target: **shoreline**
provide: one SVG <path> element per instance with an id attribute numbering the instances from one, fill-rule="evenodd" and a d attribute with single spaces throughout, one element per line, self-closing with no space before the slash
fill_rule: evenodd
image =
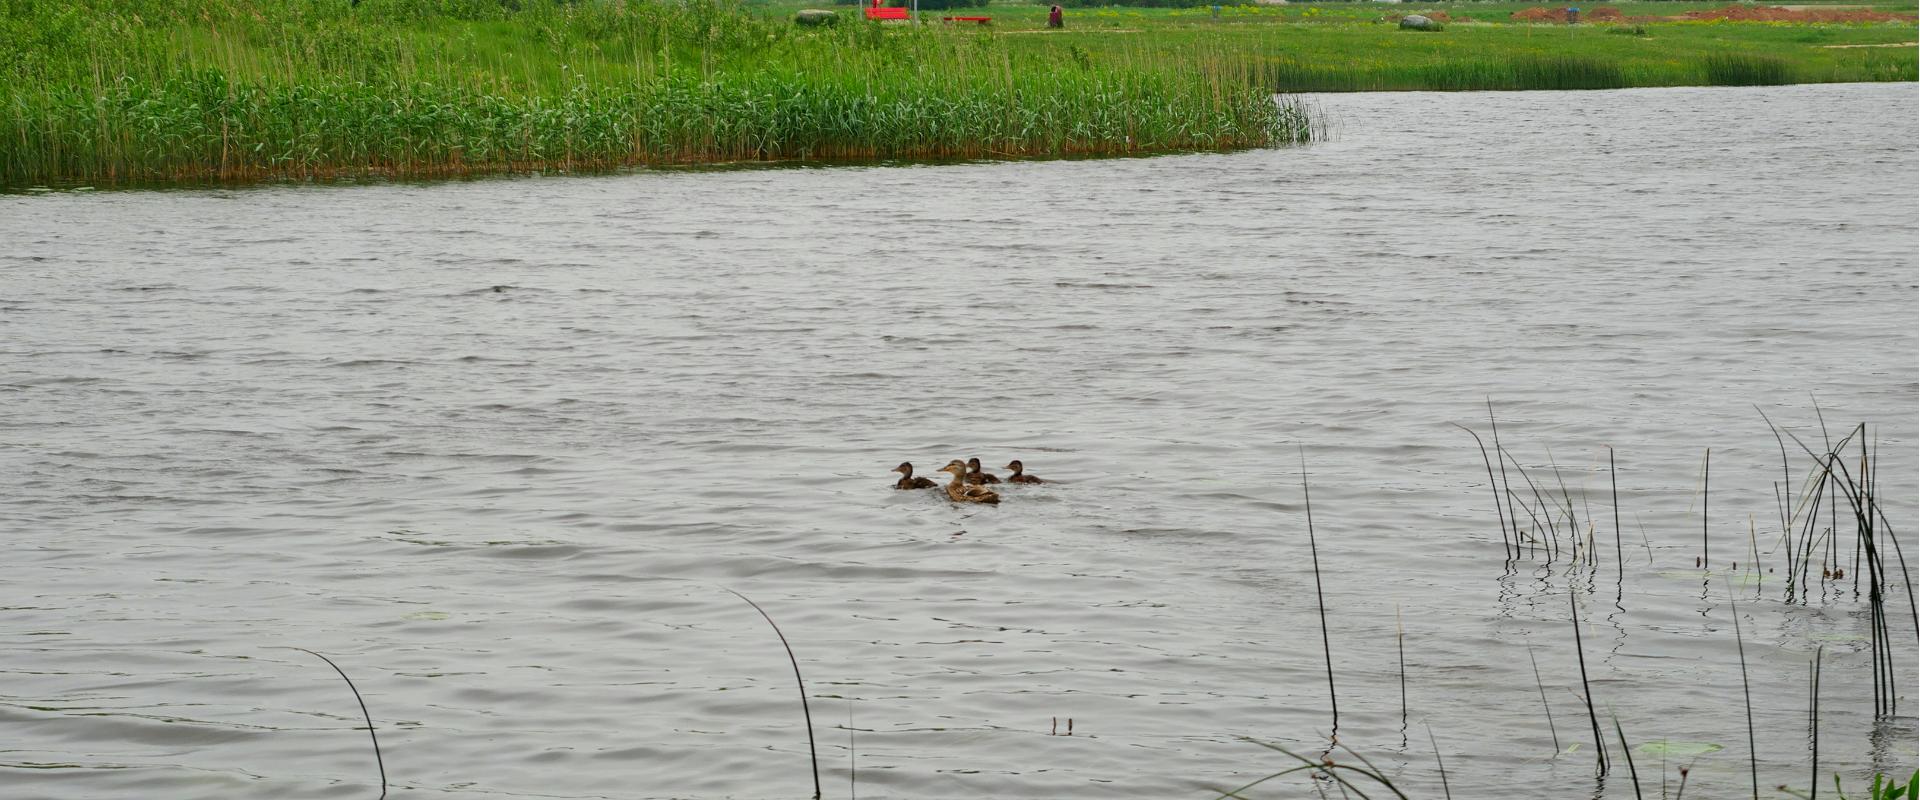
<path id="1" fill-rule="evenodd" d="M 0 188 L 54 184 L 175 185 L 354 179 L 431 179 L 699 165 L 1111 157 L 1241 150 L 1312 142 L 1321 126 L 1288 96 L 1336 92 L 1565 90 L 1912 81 L 1920 78 L 1920 52 L 1885 38 L 1911 38 L 1911 24 L 1708 21 L 1550 26 L 1463 16 L 1519 17 L 1516 3 L 1440 4 L 1464 22 L 1435 32 L 1400 30 L 1385 9 L 1351 4 L 1234 7 L 1215 20 L 1202 9 L 1073 8 L 1066 30 L 1044 31 L 1044 6 L 990 6 L 994 27 L 977 29 L 850 22 L 819 29 L 794 25 L 784 8 L 695 0 L 685 5 L 528 3 L 463 17 L 420 0 L 299 11 L 249 0 L 185 0 L 171 17 L 139 18 L 106 7 L 93 17 L 51 16 L 44 6 L 10 9 L 3 21 L 36 33 L 0 64 Z M 112 33 L 111 49 L 80 46 Z M 1631 2 L 1612 18 L 1633 20 Z"/>

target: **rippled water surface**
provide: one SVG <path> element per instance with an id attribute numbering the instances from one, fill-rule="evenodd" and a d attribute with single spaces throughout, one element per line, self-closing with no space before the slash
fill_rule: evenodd
<path id="1" fill-rule="evenodd" d="M 1755 406 L 1809 442 L 1872 422 L 1889 521 L 1914 560 L 1916 363 L 1916 94 L 1912 85 L 1323 97 L 1339 140 L 1307 148 L 1134 160 L 645 174 L 439 184 L 0 196 L 0 521 L 10 546 L 0 574 L 0 795 L 10 798 L 374 797 L 379 780 L 352 694 L 306 647 L 336 659 L 365 692 L 397 796 L 774 798 L 811 794 L 806 736 L 791 669 L 766 623 L 727 588 L 752 596 L 782 625 L 804 670 L 828 797 L 1001 798 L 1202 797 L 1288 765 L 1243 735 L 1318 752 L 1330 711 L 1299 472 L 1305 450 L 1338 691 L 1341 737 L 1419 796 L 1439 796 L 1429 726 L 1460 798 L 1633 797 L 1624 769 L 1596 781 L 1567 602 L 1576 597 L 1594 699 L 1635 741 L 1703 742 L 1687 796 L 1744 795 L 1749 756 L 1730 599 L 1737 600 L 1753 683 L 1761 786 L 1807 783 L 1806 662 L 1823 645 L 1821 770 L 1910 769 L 1915 762 L 1913 618 L 1896 596 L 1899 717 L 1872 720 L 1865 604 L 1844 580 L 1793 606 L 1783 602 L 1784 553 L 1773 486 L 1783 480 L 1777 444 Z M 1464 423 L 1486 435 L 1489 396 L 1516 463 L 1596 522 L 1597 566 L 1505 560 L 1485 467 Z M 999 508 L 955 507 L 934 493 L 891 491 L 889 468 L 978 455 L 994 467 L 1018 457 L 1053 484 L 1009 488 Z M 1616 451 L 1625 563 L 1616 564 L 1605 446 Z M 1315 790 L 1296 775 L 1251 796 L 1300 797 Z M 1395 617 L 1404 622 L 1407 725 L 1403 730 Z M 1649 797 L 1664 759 L 1645 749 L 1635 757 Z"/>

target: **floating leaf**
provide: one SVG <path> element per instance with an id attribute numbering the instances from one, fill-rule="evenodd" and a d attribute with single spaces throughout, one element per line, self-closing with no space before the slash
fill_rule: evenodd
<path id="1" fill-rule="evenodd" d="M 1723 750 L 1723 746 L 1714 743 L 1661 740 L 1642 742 L 1635 748 L 1641 752 L 1651 755 L 1673 758 L 1690 758 Z"/>

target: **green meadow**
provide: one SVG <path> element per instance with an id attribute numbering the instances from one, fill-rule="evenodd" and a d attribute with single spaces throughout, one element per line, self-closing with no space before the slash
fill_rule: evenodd
<path id="1" fill-rule="evenodd" d="M 1536 6 L 1512 3 L 1390 4 L 1346 3 L 1157 8 L 1071 6 L 1064 31 L 1045 28 L 1046 5 L 1008 3 L 922 13 L 923 25 L 866 22 L 854 6 L 836 5 L 838 25 L 795 25 L 796 3 L 735 3 L 723 0 L 211 0 L 0 0 L 0 185 L 444 176 L 507 171 L 561 171 L 729 162 L 1104 156 L 1263 147 L 1311 140 L 1317 127 L 1302 106 L 1272 94 L 1319 91 L 1584 89 L 1654 86 L 1916 80 L 1913 1 L 1873 5 L 1910 18 L 1891 22 L 1743 22 L 1654 20 L 1717 6 L 1703 3 L 1626 3 L 1621 23 L 1569 25 L 1515 21 L 1512 14 Z M 1444 12 L 1443 31 L 1402 30 L 1395 14 Z M 993 24 L 941 23 L 942 15 L 990 15 Z"/>
<path id="2" fill-rule="evenodd" d="M 291 0 L 83 0 L 79 2 L 4 0 L 0 81 L 0 185 L 449 175 L 522 170 L 571 170 L 745 161 L 1057 157 L 1238 149 L 1304 141 L 1311 123 L 1297 106 L 1276 101 L 1244 68 L 1199 41 L 1162 50 L 1155 59 L 1082 64 L 1066 52 L 1005 47 L 998 39 L 951 35 L 938 29 L 854 24 L 807 28 L 745 7 L 701 0 L 674 3 L 459 0 Z"/>
<path id="3" fill-rule="evenodd" d="M 993 16 L 992 27 L 1013 50 L 1082 52 L 1090 60 L 1158 60 L 1198 46 L 1217 51 L 1259 75 L 1265 87 L 1277 92 L 1451 90 L 1595 89 L 1636 87 L 1898 81 L 1920 80 L 1914 22 L 1822 23 L 1645 20 L 1726 7 L 1727 3 L 1645 2 L 1581 6 L 1616 9 L 1631 22 L 1574 25 L 1527 23 L 1510 19 L 1514 13 L 1547 6 L 1537 3 L 1456 2 L 1439 4 L 1299 3 L 1284 5 L 1222 5 L 1217 18 L 1209 8 L 1068 7 L 1064 30 L 1045 30 L 1046 5 L 1003 5 L 922 13 L 926 21 L 957 14 Z M 1392 16 L 1438 11 L 1452 19 L 1438 32 L 1401 30 Z M 1914 15 L 1914 2 L 1829 6 Z M 960 32 L 978 25 L 941 25 Z"/>

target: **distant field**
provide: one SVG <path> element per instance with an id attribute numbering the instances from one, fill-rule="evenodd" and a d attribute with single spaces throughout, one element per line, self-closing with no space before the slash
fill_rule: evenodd
<path id="1" fill-rule="evenodd" d="M 1599 9 L 1617 9 L 1625 23 L 1568 25 L 1519 22 L 1511 17 L 1522 10 L 1566 6 L 1507 2 L 1405 3 L 1341 3 L 1223 5 L 1217 19 L 1208 8 L 1067 7 L 1065 30 L 1046 30 L 1047 5 L 995 3 L 962 11 L 923 11 L 923 18 L 957 35 L 987 36 L 1013 51 L 1062 54 L 1091 63 L 1157 60 L 1174 51 L 1205 50 L 1247 66 L 1273 91 L 1544 89 L 1774 83 L 1900 81 L 1920 80 L 1916 48 L 1885 46 L 1916 41 L 1913 21 L 1855 23 L 1676 21 L 1646 19 L 1724 8 L 1728 3 L 1645 2 L 1580 5 L 1588 19 Z M 1439 32 L 1402 31 L 1392 20 L 1401 14 L 1441 12 L 1450 22 Z M 1796 4 L 1796 8 L 1829 9 L 1853 8 L 1913 16 L 1916 2 Z M 991 27 L 937 24 L 939 17 L 952 14 L 993 16 Z M 789 2 L 752 7 L 769 16 L 784 16 L 803 6 Z M 844 14 L 857 15 L 859 10 L 840 5 Z"/>
<path id="2" fill-rule="evenodd" d="M 1654 86 L 1917 80 L 1913 0 L 1870 6 L 1897 21 L 1811 22 L 1665 19 L 1717 7 L 1706 3 L 1632 3 L 1585 7 L 1587 18 L 1613 14 L 1618 23 L 1573 25 L 1516 21 L 1514 14 L 1549 7 L 1516 3 L 1236 5 L 1211 8 L 1072 7 L 1063 30 L 1046 29 L 1043 4 L 1000 4 L 923 13 L 924 25 L 866 22 L 855 6 L 836 6 L 838 25 L 797 26 L 798 2 L 547 0 L 255 0 L 11 0 L 0 3 L 0 186 L 65 181 L 122 182 L 435 175 L 760 160 L 843 160 L 1087 156 L 1261 147 L 1308 140 L 1316 129 L 1302 107 L 1272 94 L 1315 91 L 1596 89 Z M 1394 20 L 1417 11 L 1447 20 L 1443 31 L 1402 30 Z M 990 26 L 938 23 L 949 14 L 991 16 Z"/>

